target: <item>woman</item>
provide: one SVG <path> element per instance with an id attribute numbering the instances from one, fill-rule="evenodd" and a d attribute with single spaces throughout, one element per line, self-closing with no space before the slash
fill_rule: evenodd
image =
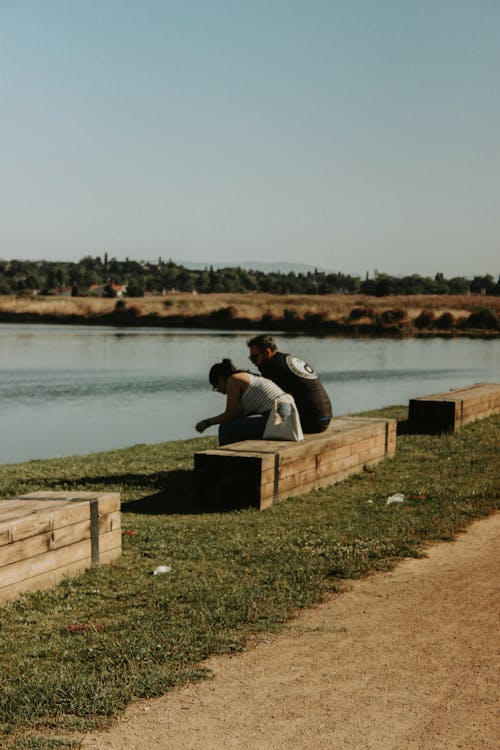
<path id="1" fill-rule="evenodd" d="M 262 439 L 269 413 L 273 407 L 275 399 L 285 395 L 282 389 L 270 380 L 236 368 L 230 359 L 223 359 L 221 363 L 213 365 L 209 374 L 209 381 L 214 390 L 226 395 L 226 406 L 225 411 L 216 416 L 201 420 L 195 427 L 201 434 L 208 426 L 219 425 L 219 446 L 248 439 Z M 284 404 L 284 408 L 290 405 Z"/>

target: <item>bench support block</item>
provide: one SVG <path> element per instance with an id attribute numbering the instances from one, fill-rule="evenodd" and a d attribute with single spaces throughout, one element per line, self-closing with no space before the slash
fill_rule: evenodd
<path id="1" fill-rule="evenodd" d="M 374 465 L 388 456 L 394 455 L 396 446 L 396 421 L 391 419 L 345 418 L 334 418 L 325 433 L 306 435 L 304 441 L 293 442 L 262 440 L 244 441 L 195 454 L 195 495 L 198 506 L 218 510 L 252 507 L 264 509 L 293 495 L 301 494 L 342 480 L 353 474 L 362 472 L 365 466 Z"/>
<path id="2" fill-rule="evenodd" d="M 16 598 L 20 593 L 48 588 L 66 577 L 72 577 L 92 566 L 113 561 L 121 555 L 120 493 L 41 491 L 15 498 L 0 499 L 0 603 Z"/>
<path id="3" fill-rule="evenodd" d="M 417 433 L 437 434 L 444 432 L 453 432 L 459 429 L 464 425 L 475 420 L 500 413 L 500 383 L 482 383 L 454 389 L 447 392 L 411 399 L 409 403 L 409 410 L 408 419 L 410 431 Z"/>

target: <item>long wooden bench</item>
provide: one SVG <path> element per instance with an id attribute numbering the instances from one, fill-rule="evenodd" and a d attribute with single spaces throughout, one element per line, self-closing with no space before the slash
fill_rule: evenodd
<path id="1" fill-rule="evenodd" d="M 410 399 L 408 419 L 409 427 L 411 432 L 434 434 L 449 431 L 455 431 L 469 422 L 495 414 L 500 413 L 500 383 L 481 383 L 454 389 L 447 392 Z"/>
<path id="2" fill-rule="evenodd" d="M 111 562 L 121 555 L 120 493 L 64 492 L 42 492 L 0 500 L 0 603 L 12 599 L 22 592 L 48 588 L 66 577 L 71 577 L 96 564 Z"/>
<path id="3" fill-rule="evenodd" d="M 292 442 L 261 440 L 244 441 L 201 452 L 195 453 L 195 495 L 198 506 L 217 509 L 251 507 L 266 508 L 290 496 L 299 494 L 340 481 L 394 454 L 396 446 L 396 421 L 392 419 L 346 418 L 333 418 L 327 431 L 323 433 L 306 435 L 304 441 Z"/>

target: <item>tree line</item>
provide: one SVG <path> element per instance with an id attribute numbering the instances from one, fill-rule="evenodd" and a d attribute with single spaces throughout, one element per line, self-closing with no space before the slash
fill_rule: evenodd
<path id="1" fill-rule="evenodd" d="M 460 277 L 445 278 L 441 272 L 430 278 L 416 274 L 399 277 L 377 272 L 362 279 L 358 276 L 316 270 L 303 273 L 266 272 L 235 267 L 216 269 L 210 266 L 200 270 L 189 269 L 170 260 L 165 262 L 160 258 L 157 263 L 110 259 L 105 254 L 103 258 L 86 256 L 78 262 L 0 260 L 0 294 L 51 294 L 70 293 L 74 296 L 85 296 L 92 293 L 92 287 L 101 287 L 101 294 L 116 296 L 114 285 L 125 285 L 127 297 L 140 297 L 146 294 L 164 294 L 171 291 L 205 293 L 233 293 L 260 292 L 274 294 L 363 294 L 376 296 L 430 294 L 477 294 L 500 295 L 500 276 L 496 279 L 490 274 L 476 276 L 471 279 Z"/>

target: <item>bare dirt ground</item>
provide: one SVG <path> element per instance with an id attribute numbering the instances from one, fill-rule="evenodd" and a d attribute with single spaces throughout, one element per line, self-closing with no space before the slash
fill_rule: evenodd
<path id="1" fill-rule="evenodd" d="M 308 611 L 299 614 L 281 634 L 262 637 L 254 647 L 239 655 L 212 658 L 204 664 L 214 672 L 211 680 L 179 688 L 159 699 L 134 703 L 111 730 L 85 736 L 82 747 L 103 750 L 369 750 L 480 750 L 500 747 L 498 716 L 498 618 L 500 513 L 471 525 L 455 542 L 439 544 L 429 549 L 427 558 L 403 561 L 393 572 L 377 574 L 353 584 L 349 590 Z"/>

